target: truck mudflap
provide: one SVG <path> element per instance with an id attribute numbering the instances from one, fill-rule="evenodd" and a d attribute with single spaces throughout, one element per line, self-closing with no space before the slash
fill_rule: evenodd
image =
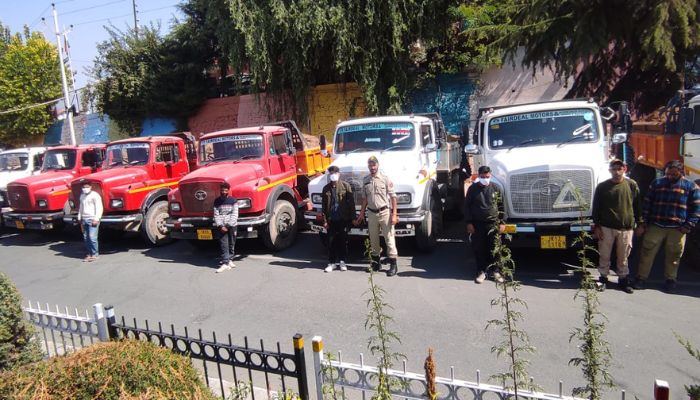
<path id="1" fill-rule="evenodd" d="M 511 235 L 510 247 L 523 248 L 538 248 L 546 250 L 562 250 L 571 248 L 574 240 L 581 231 L 591 232 L 592 221 L 586 219 L 583 223 L 558 221 L 552 222 L 519 222 L 509 221 L 506 225 L 506 233 Z"/>
<path id="2" fill-rule="evenodd" d="M 3 220 L 6 227 L 13 227 L 22 230 L 51 230 L 60 227 L 64 225 L 63 217 L 64 215 L 63 211 L 43 213 L 19 213 L 10 211 L 3 213 Z"/>
<path id="3" fill-rule="evenodd" d="M 172 238 L 176 239 L 191 240 L 213 240 L 218 239 L 221 235 L 219 230 L 213 227 L 213 219 L 210 217 L 184 217 L 167 219 L 165 225 Z M 259 228 L 269 222 L 270 214 L 250 217 L 239 217 L 237 227 L 237 236 L 239 239 L 248 238 L 255 238 L 259 237 Z"/>
<path id="4" fill-rule="evenodd" d="M 416 236 L 417 224 L 421 222 L 425 219 L 425 211 L 416 211 L 418 212 L 402 213 L 398 213 L 399 221 L 395 228 L 395 237 L 409 237 Z M 321 222 L 320 213 L 316 211 L 305 211 L 304 216 L 305 220 L 308 222 L 311 230 L 317 233 L 327 233 Z M 369 234 L 366 223 L 359 227 L 353 227 L 348 231 L 348 235 L 355 236 L 368 236 Z"/>

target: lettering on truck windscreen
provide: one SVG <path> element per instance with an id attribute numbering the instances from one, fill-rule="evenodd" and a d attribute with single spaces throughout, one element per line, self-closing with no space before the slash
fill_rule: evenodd
<path id="1" fill-rule="evenodd" d="M 105 168 L 115 167 L 125 165 L 147 165 L 149 158 L 150 147 L 148 143 L 122 143 L 108 146 L 106 153 Z"/>
<path id="2" fill-rule="evenodd" d="M 244 135 L 221 136 L 203 140 L 200 144 L 200 162 L 204 164 L 215 161 L 228 160 L 259 159 L 263 157 L 264 151 L 264 144 L 262 135 L 256 134 Z"/>
<path id="3" fill-rule="evenodd" d="M 335 151 L 338 153 L 347 153 L 357 151 L 372 151 L 403 150 L 414 149 L 416 142 L 413 124 L 411 123 L 395 122 L 397 123 L 373 123 L 344 126 L 337 129 L 336 136 Z"/>
<path id="4" fill-rule="evenodd" d="M 542 111 L 509 115 L 492 118 L 488 125 L 488 146 L 493 149 L 560 144 L 570 142 L 577 143 L 597 140 L 599 133 L 594 111 L 590 109 L 584 108 L 582 109 L 573 109 Z"/>

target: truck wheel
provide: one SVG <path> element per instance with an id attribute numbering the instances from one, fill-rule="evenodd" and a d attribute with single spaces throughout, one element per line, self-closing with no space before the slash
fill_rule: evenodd
<path id="1" fill-rule="evenodd" d="M 436 192 L 433 192 L 428 200 L 429 204 L 424 221 L 418 226 L 416 233 L 416 244 L 419 250 L 423 252 L 432 252 L 437 244 L 437 237 L 441 230 L 443 214 L 442 209 L 441 202 Z"/>
<path id="2" fill-rule="evenodd" d="M 149 245 L 154 246 L 158 246 L 173 242 L 165 226 L 165 222 L 168 217 L 168 205 L 167 201 L 162 200 L 154 203 L 149 208 L 142 223 L 141 230 L 142 235 Z"/>
<path id="3" fill-rule="evenodd" d="M 297 233 L 297 214 L 294 206 L 289 201 L 283 200 L 277 200 L 274 207 L 268 224 L 264 227 L 262 236 L 265 246 L 272 251 L 277 251 L 282 250 L 290 246 L 295 240 Z"/>

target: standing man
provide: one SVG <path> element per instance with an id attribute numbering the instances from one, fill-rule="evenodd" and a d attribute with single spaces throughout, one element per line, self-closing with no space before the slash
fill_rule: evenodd
<path id="1" fill-rule="evenodd" d="M 492 252 L 494 245 L 495 235 L 494 226 L 499 220 L 499 213 L 503 212 L 502 203 L 496 200 L 501 194 L 497 186 L 491 183 L 491 169 L 487 166 L 481 166 L 478 170 L 478 180 L 469 186 L 465 199 L 464 212 L 467 232 L 477 266 L 477 275 L 474 281 L 478 284 L 483 283 L 487 276 L 487 272 L 491 272 L 489 277 L 500 284 L 504 281 L 497 267 L 490 267 L 494 261 Z M 498 224 L 498 234 L 505 232 L 505 224 Z"/>
<path id="2" fill-rule="evenodd" d="M 596 187 L 592 205 L 593 230 L 598 239 L 599 262 L 598 267 L 600 275 L 599 282 L 605 287 L 608 282 L 608 276 L 610 268 L 610 257 L 613 246 L 615 244 L 617 260 L 618 288 L 627 293 L 634 293 L 628 278 L 629 271 L 628 260 L 632 247 L 632 242 L 635 225 L 639 226 L 641 222 L 641 195 L 637 184 L 634 180 L 625 178 L 626 166 L 622 160 L 612 160 L 609 164 L 611 179 L 602 182 Z"/>
<path id="3" fill-rule="evenodd" d="M 216 198 L 213 205 L 214 209 L 214 226 L 219 228 L 221 235 L 219 239 L 221 252 L 221 263 L 215 273 L 220 273 L 232 269 L 235 265 L 233 261 L 237 230 L 238 208 L 237 199 L 229 194 L 230 186 L 226 181 L 220 185 L 220 196 Z"/>
<path id="4" fill-rule="evenodd" d="M 686 234 L 694 228 L 700 218 L 700 188 L 694 183 L 683 176 L 683 164 L 679 161 L 670 161 L 665 166 L 665 176 L 652 182 L 644 199 L 643 208 L 643 219 L 645 223 L 641 225 L 640 232 L 644 234 L 636 280 L 634 285 L 634 289 L 644 289 L 644 283 L 648 277 L 655 257 L 660 247 L 664 243 L 665 261 L 665 288 L 667 292 L 674 292 L 679 264 L 684 249 Z"/>
<path id="5" fill-rule="evenodd" d="M 93 191 L 90 182 L 83 179 L 81 186 L 82 192 L 80 196 L 80 203 L 78 213 L 78 219 L 87 251 L 87 255 L 83 261 L 90 262 L 97 260 L 99 254 L 98 239 L 99 225 L 103 212 L 103 206 L 102 199 L 99 193 Z"/>
<path id="6" fill-rule="evenodd" d="M 345 262 L 347 254 L 347 230 L 350 224 L 355 218 L 355 203 L 351 185 L 344 181 L 340 180 L 340 172 L 337 166 L 331 165 L 328 169 L 329 183 L 325 185 L 322 191 L 322 212 L 324 219 L 324 226 L 327 231 L 329 258 L 329 262 L 324 271 L 329 273 L 338 266 L 342 272 L 347 270 Z"/>
<path id="7" fill-rule="evenodd" d="M 394 232 L 394 226 L 398 223 L 397 208 L 397 200 L 391 180 L 386 176 L 379 172 L 378 160 L 374 155 L 368 158 L 368 167 L 370 174 L 363 178 L 363 191 L 364 197 L 360 213 L 354 224 L 361 224 L 365 216 L 365 210 L 369 210 L 368 219 L 368 224 L 371 247 L 371 267 L 375 272 L 381 269 L 380 258 L 381 249 L 379 236 L 380 228 L 384 237 L 387 249 L 387 254 L 390 264 L 390 268 L 387 272 L 387 276 L 393 276 L 397 274 L 397 259 L 398 255 L 395 243 Z"/>

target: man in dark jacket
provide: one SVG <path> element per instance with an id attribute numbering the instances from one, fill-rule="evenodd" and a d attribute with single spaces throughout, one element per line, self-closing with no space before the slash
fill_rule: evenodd
<path id="1" fill-rule="evenodd" d="M 329 262 L 324 271 L 331 272 L 337 267 L 342 271 L 346 271 L 347 231 L 351 223 L 355 218 L 355 205 L 353 192 L 350 184 L 344 181 L 340 180 L 340 172 L 337 166 L 331 165 L 328 169 L 329 182 L 324 187 L 322 191 L 322 212 L 324 220 L 324 226 L 327 232 L 329 256 Z"/>
<path id="2" fill-rule="evenodd" d="M 220 196 L 216 198 L 213 205 L 214 209 L 214 226 L 220 230 L 221 234 L 220 238 L 221 258 L 221 263 L 219 267 L 216 271 L 218 273 L 232 269 L 235 265 L 233 261 L 237 229 L 237 222 L 239 210 L 236 198 L 229 195 L 230 185 L 225 182 L 220 185 Z"/>
<path id="3" fill-rule="evenodd" d="M 477 274 L 475 282 L 479 284 L 483 283 L 486 278 L 486 273 L 490 271 L 490 278 L 500 283 L 503 279 L 498 268 L 488 268 L 493 262 L 492 250 L 494 245 L 495 235 L 494 226 L 499 219 L 499 212 L 502 212 L 502 203 L 497 202 L 497 197 L 501 195 L 497 186 L 491 183 L 491 169 L 487 166 L 481 166 L 478 170 L 478 180 L 469 186 L 466 196 L 464 210 L 467 232 L 477 266 Z M 498 228 L 499 235 L 505 231 L 505 225 L 499 223 Z"/>

